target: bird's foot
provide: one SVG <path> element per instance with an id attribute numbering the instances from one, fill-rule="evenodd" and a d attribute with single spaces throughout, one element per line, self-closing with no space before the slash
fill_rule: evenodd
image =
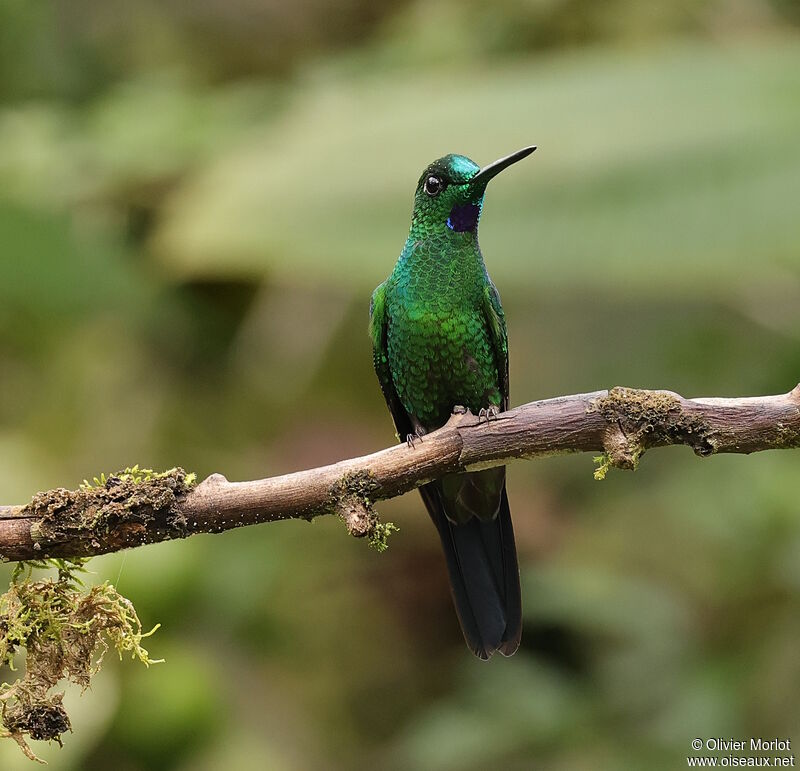
<path id="1" fill-rule="evenodd" d="M 497 406 L 491 405 L 487 408 L 481 408 L 478 414 L 479 424 L 485 419 L 487 424 L 487 426 L 491 419 L 497 420 L 498 418 L 499 410 Z"/>
<path id="2" fill-rule="evenodd" d="M 408 447 L 414 450 L 416 441 L 419 440 L 421 443 L 425 434 L 425 430 L 421 428 L 417 428 L 414 433 L 410 433 L 406 435 L 406 442 Z"/>

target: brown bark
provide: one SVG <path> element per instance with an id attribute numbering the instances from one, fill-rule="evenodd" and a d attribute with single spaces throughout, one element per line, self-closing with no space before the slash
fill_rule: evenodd
<path id="1" fill-rule="evenodd" d="M 219 532 L 236 527 L 289 518 L 308 519 L 331 512 L 341 514 L 353 535 L 369 535 L 376 521 L 371 504 L 406 492 L 449 473 L 504 464 L 511 459 L 569 452 L 605 452 L 607 465 L 634 469 L 645 449 L 676 444 L 688 445 L 700 456 L 800 447 L 800 384 L 788 394 L 762 397 L 687 399 L 668 391 L 650 391 L 622 388 L 531 402 L 501 414 L 487 424 L 470 413 L 453 415 L 447 425 L 409 447 L 404 443 L 372 454 L 323 467 L 255 481 L 231 482 L 215 473 L 191 490 L 181 469 L 152 482 L 134 484 L 111 481 L 103 487 L 77 491 L 57 489 L 41 493 L 25 506 L 0 506 L 0 557 L 5 560 L 39 559 L 46 556 L 86 556 L 204 532 Z"/>

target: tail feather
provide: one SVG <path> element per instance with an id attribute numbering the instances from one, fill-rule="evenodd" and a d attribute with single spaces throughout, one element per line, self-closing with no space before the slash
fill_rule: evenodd
<path id="1" fill-rule="evenodd" d="M 480 519 L 474 515 L 464 519 L 462 515 L 458 524 L 448 517 L 439 481 L 420 488 L 423 499 L 440 536 L 446 559 L 454 603 L 467 644 L 476 656 L 486 660 L 497 651 L 508 657 L 518 649 L 521 635 L 521 607 L 519 575 L 512 523 L 504 482 L 501 489 L 500 504 L 494 519 Z"/>

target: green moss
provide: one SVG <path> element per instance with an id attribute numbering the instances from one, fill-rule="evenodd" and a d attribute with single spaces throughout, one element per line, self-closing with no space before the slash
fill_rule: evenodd
<path id="1" fill-rule="evenodd" d="M 126 467 L 123 471 L 107 474 L 101 473 L 100 477 L 94 477 L 91 483 L 86 478 L 80 486 L 81 490 L 88 490 L 107 487 L 112 481 L 121 482 L 130 482 L 136 484 L 166 479 L 172 477 L 183 470 L 176 467 L 163 472 L 158 472 L 148 468 L 140 468 L 137 463 L 134 467 Z M 183 484 L 190 488 L 196 484 L 196 473 L 184 473 L 182 478 Z"/>
<path id="2" fill-rule="evenodd" d="M 604 480 L 608 472 L 613 465 L 610 457 L 607 452 L 593 458 L 593 461 L 597 466 L 593 474 L 595 480 L 600 481 Z"/>
<path id="3" fill-rule="evenodd" d="M 185 520 L 177 505 L 179 499 L 190 491 L 196 483 L 196 475 L 177 467 L 161 473 L 135 466 L 112 474 L 102 474 L 91 482 L 85 480 L 78 490 L 54 489 L 35 495 L 26 508 L 36 521 L 30 533 L 44 557 L 75 554 L 99 554 L 170 537 L 182 537 L 185 529 Z"/>
<path id="4" fill-rule="evenodd" d="M 373 474 L 367 471 L 344 475 L 341 479 L 339 485 L 338 497 L 353 495 L 366 499 L 368 503 L 372 494 L 379 486 Z"/>
<path id="5" fill-rule="evenodd" d="M 617 387 L 610 390 L 609 394 L 594 401 L 588 411 L 599 412 L 611 425 L 616 424 L 631 441 L 641 447 L 632 454 L 627 468 L 633 468 L 641 455 L 646 448 L 666 444 L 680 443 L 690 446 L 698 455 L 705 456 L 712 454 L 715 450 L 714 432 L 701 415 L 686 410 L 677 396 L 669 392 L 653 391 Z"/>
<path id="6" fill-rule="evenodd" d="M 112 648 L 122 657 L 125 653 L 148 666 L 155 662 L 141 643 L 159 627 L 144 633 L 133 605 L 109 583 L 86 587 L 78 576 L 85 571 L 86 560 L 49 559 L 36 562 L 19 563 L 13 572 L 10 587 L 0 598 L 0 663 L 12 671 L 24 651 L 25 655 L 25 673 L 15 681 L 0 685 L 0 736 L 14 739 L 29 758 L 38 760 L 25 739 L 61 741 L 62 734 L 71 729 L 69 718 L 61 703 L 63 694 L 51 692 L 59 682 L 73 682 L 85 690 L 100 668 L 105 654 Z M 33 579 L 34 570 L 56 569 L 56 578 Z"/>
<path id="7" fill-rule="evenodd" d="M 380 522 L 378 519 L 373 525 L 369 540 L 369 545 L 380 553 L 384 552 L 388 547 L 387 539 L 395 532 L 399 532 L 399 528 L 393 522 Z"/>
<path id="8" fill-rule="evenodd" d="M 371 547 L 382 553 L 388 548 L 388 537 L 400 529 L 392 522 L 381 523 L 370 496 L 377 489 L 378 485 L 373 475 L 367 472 L 344 475 L 331 492 L 331 506 L 345 523 L 349 533 L 355 537 L 367 537 Z"/>

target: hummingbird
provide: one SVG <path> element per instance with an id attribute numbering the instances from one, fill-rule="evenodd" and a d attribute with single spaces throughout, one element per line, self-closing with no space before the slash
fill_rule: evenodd
<path id="1" fill-rule="evenodd" d="M 444 425 L 452 413 L 469 411 L 488 421 L 508 408 L 509 388 L 507 329 L 499 294 L 488 274 L 478 242 L 478 225 L 488 182 L 500 172 L 532 153 L 537 148 L 531 145 L 482 168 L 464 155 L 450 154 L 436 160 L 426 167 L 417 184 L 409 236 L 390 276 L 376 288 L 371 298 L 369 331 L 373 346 L 373 364 L 400 441 L 405 440 L 412 448 L 425 434 Z M 498 652 L 509 657 L 518 649 L 521 636 L 521 602 L 518 563 L 503 466 L 477 471 L 451 474 L 418 488 L 438 533 L 445 555 L 453 601 L 467 645 L 482 660 Z"/>

